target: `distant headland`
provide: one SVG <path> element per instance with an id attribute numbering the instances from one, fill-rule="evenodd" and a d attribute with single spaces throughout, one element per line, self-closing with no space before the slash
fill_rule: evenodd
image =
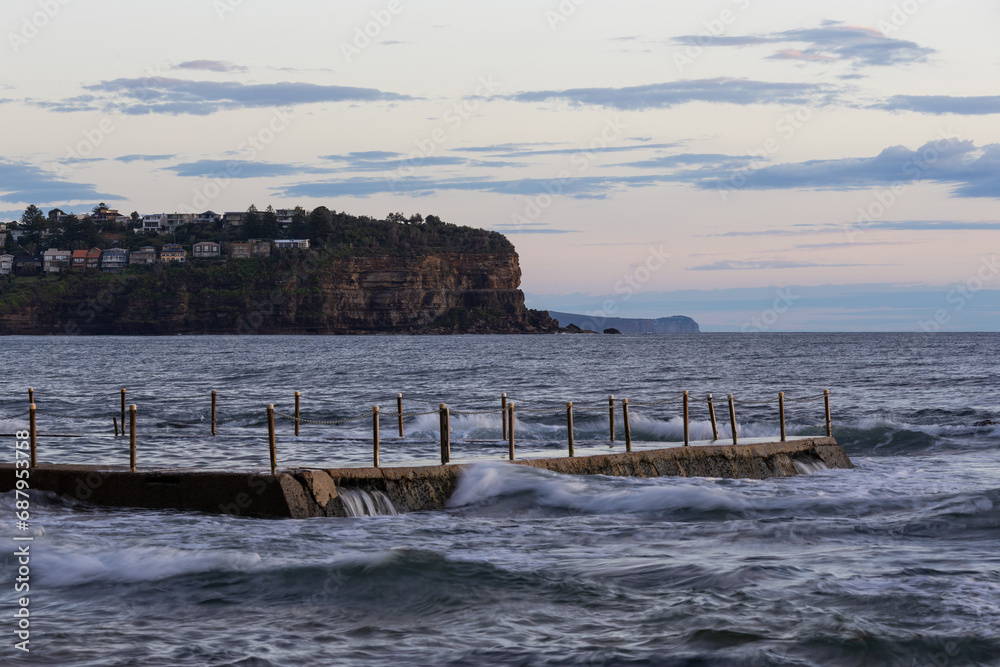
<path id="1" fill-rule="evenodd" d="M 700 328 L 697 322 L 688 316 L 672 316 L 653 319 L 641 318 L 605 317 L 598 314 L 585 315 L 560 312 L 549 310 L 549 315 L 559 322 L 560 326 L 565 327 L 573 325 L 583 330 L 589 330 L 597 332 L 613 329 L 621 333 L 700 333 Z"/>

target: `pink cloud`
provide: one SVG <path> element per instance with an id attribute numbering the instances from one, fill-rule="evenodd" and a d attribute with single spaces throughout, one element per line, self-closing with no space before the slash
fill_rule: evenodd
<path id="1" fill-rule="evenodd" d="M 831 56 L 813 52 L 805 52 L 795 49 L 785 49 L 780 51 L 769 57 L 773 59 L 783 59 L 809 61 L 822 61 L 827 62 L 836 61 L 837 59 Z"/>

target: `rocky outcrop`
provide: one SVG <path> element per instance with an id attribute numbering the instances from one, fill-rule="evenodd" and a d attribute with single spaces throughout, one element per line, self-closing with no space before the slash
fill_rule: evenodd
<path id="1" fill-rule="evenodd" d="M 607 328 L 613 328 L 622 333 L 700 333 L 700 328 L 697 322 L 689 317 L 683 316 L 674 316 L 655 319 L 611 317 L 605 317 L 598 315 L 588 315 L 549 311 L 550 315 L 564 327 L 574 325 L 583 329 L 600 330 Z"/>

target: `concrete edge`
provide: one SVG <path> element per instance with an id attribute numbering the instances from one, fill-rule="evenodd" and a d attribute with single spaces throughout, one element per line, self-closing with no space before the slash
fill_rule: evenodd
<path id="1" fill-rule="evenodd" d="M 54 492 L 63 497 L 100 506 L 189 511 L 252 517 L 297 518 L 347 516 L 340 491 L 348 488 L 383 492 L 400 512 L 442 509 L 452 494 L 463 470 L 471 464 L 377 468 L 289 469 L 274 475 L 250 472 L 142 470 L 132 473 L 127 470 L 92 466 L 43 464 L 30 471 L 30 489 Z M 829 468 L 849 469 L 854 467 L 845 451 L 832 438 L 820 437 L 780 442 L 769 442 L 740 445 L 703 445 L 587 456 L 516 460 L 513 464 L 533 467 L 563 474 L 629 476 L 648 478 L 668 476 L 766 479 L 800 474 L 821 464 Z M 15 466 L 0 463 L 0 493 L 15 489 Z"/>

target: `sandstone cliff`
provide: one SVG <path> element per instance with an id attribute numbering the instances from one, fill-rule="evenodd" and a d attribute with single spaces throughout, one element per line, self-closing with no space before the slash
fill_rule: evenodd
<path id="1" fill-rule="evenodd" d="M 527 310 L 519 287 L 521 275 L 516 252 L 503 250 L 487 252 L 424 250 L 417 252 L 337 256 L 317 251 L 283 251 L 268 259 L 192 262 L 186 265 L 129 270 L 122 274 L 83 273 L 13 280 L 0 287 L 0 334 L 267 334 L 290 333 L 337 334 L 364 333 L 538 333 L 558 331 L 558 325 L 544 312 Z"/>

